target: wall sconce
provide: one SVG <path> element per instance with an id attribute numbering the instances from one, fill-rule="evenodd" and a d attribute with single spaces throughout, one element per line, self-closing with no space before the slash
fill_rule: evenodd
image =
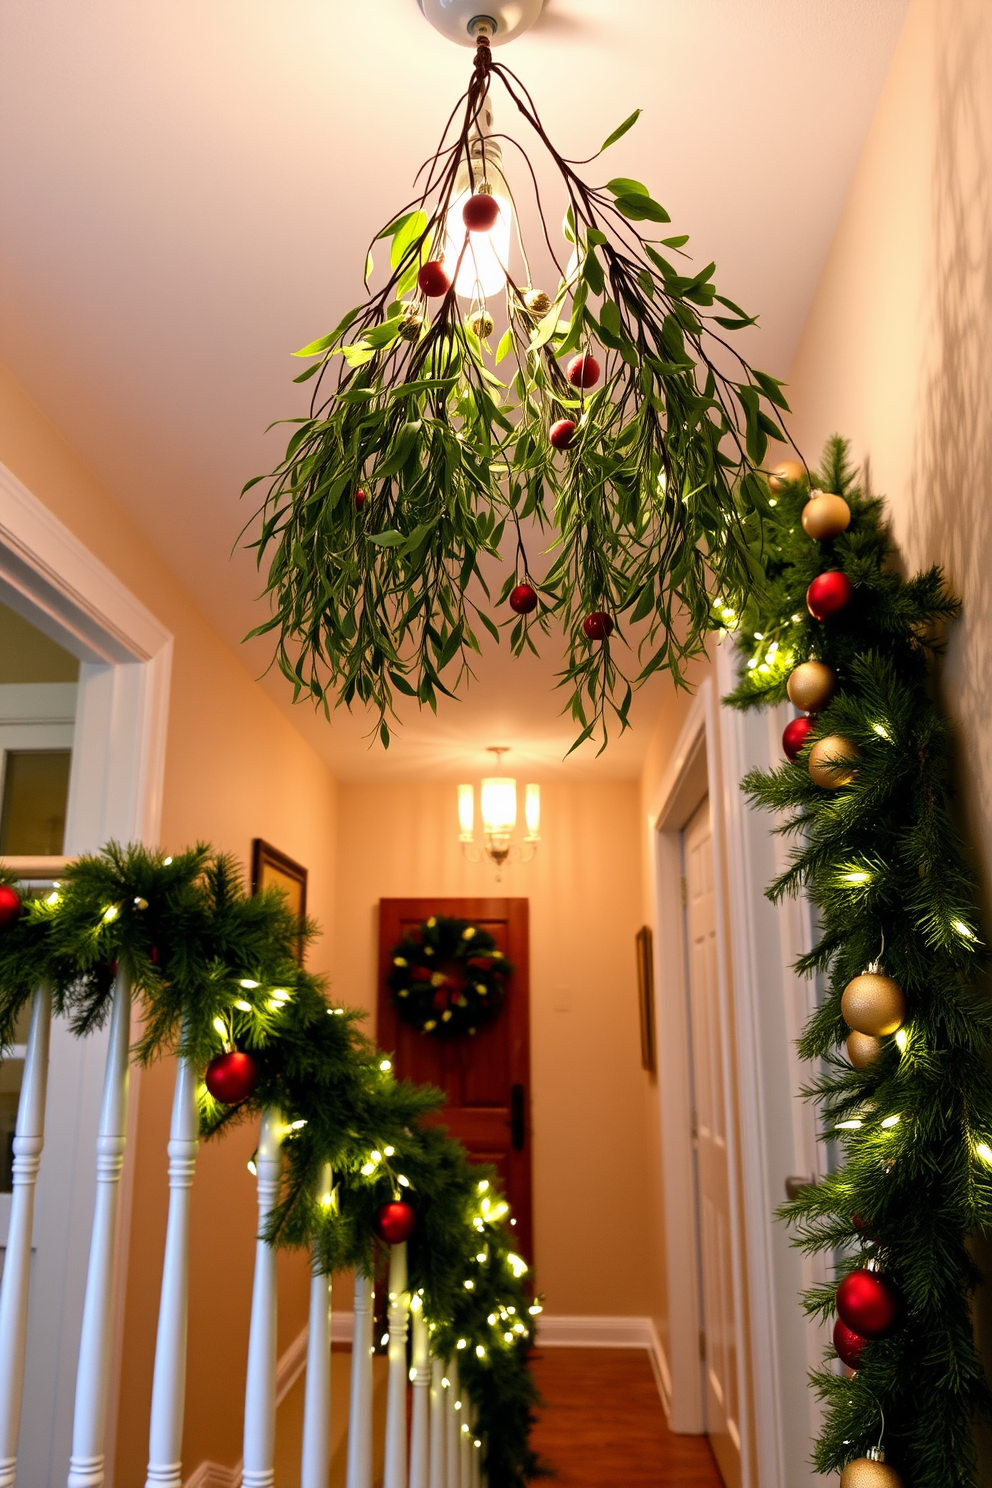
<path id="1" fill-rule="evenodd" d="M 506 862 L 527 862 L 533 860 L 540 837 L 540 785 L 527 783 L 525 790 L 525 817 L 527 832 L 522 845 L 511 841 L 517 818 L 517 783 L 515 777 L 493 776 L 481 780 L 480 807 L 483 841 L 477 845 L 474 832 L 475 804 L 474 787 L 470 784 L 458 785 L 458 796 L 460 833 L 459 837 L 465 857 L 472 862 L 481 862 L 487 856 L 496 866 L 497 883 L 501 880 L 501 869 Z M 498 769 L 507 747 L 491 747 L 487 750 L 496 756 Z"/>

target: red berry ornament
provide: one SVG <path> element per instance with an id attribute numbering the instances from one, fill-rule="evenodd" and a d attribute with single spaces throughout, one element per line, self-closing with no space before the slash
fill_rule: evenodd
<path id="1" fill-rule="evenodd" d="M 422 266 L 418 275 L 418 284 L 421 291 L 428 297 L 441 297 L 447 294 L 451 286 L 451 281 L 441 261 L 430 261 Z"/>
<path id="2" fill-rule="evenodd" d="M 417 1222 L 416 1212 L 410 1204 L 397 1200 L 382 1205 L 376 1213 L 373 1220 L 373 1229 L 380 1240 L 391 1245 L 403 1243 L 409 1239 L 415 1230 Z"/>
<path id="3" fill-rule="evenodd" d="M 0 885 L 0 930 L 5 929 L 14 924 L 19 917 L 22 909 L 22 901 L 20 896 L 14 888 L 9 885 Z"/>
<path id="4" fill-rule="evenodd" d="M 842 1322 L 853 1332 L 867 1339 L 877 1339 L 887 1336 L 899 1326 L 902 1315 L 902 1300 L 897 1288 L 889 1278 L 878 1272 L 860 1268 L 848 1274 L 840 1283 L 837 1290 L 837 1312 Z"/>
<path id="5" fill-rule="evenodd" d="M 816 620 L 825 621 L 843 610 L 849 603 L 853 595 L 853 589 L 846 575 L 841 570 L 830 570 L 817 576 L 809 585 L 806 598 L 808 611 Z"/>
<path id="6" fill-rule="evenodd" d="M 361 489 L 356 489 L 354 496 L 354 504 L 356 509 L 360 511 L 363 507 L 367 499 L 366 493 Z"/>
<path id="7" fill-rule="evenodd" d="M 563 419 L 551 425 L 550 434 L 550 441 L 553 447 L 558 450 L 565 450 L 570 447 L 576 430 L 576 425 L 574 421 L 569 419 Z"/>
<path id="8" fill-rule="evenodd" d="M 573 386 L 585 389 L 595 386 L 599 379 L 601 370 L 598 360 L 588 353 L 583 353 L 572 359 L 567 368 L 567 376 L 569 381 Z"/>
<path id="9" fill-rule="evenodd" d="M 236 1105 L 251 1097 L 257 1085 L 258 1073 L 254 1059 L 245 1052 L 234 1050 L 217 1055 L 208 1065 L 205 1075 L 205 1084 L 211 1095 L 223 1104 Z"/>
<path id="10" fill-rule="evenodd" d="M 861 1362 L 861 1355 L 867 1341 L 864 1337 L 852 1331 L 839 1317 L 835 1323 L 833 1331 L 833 1342 L 836 1353 L 843 1363 L 853 1369 L 857 1369 Z"/>
<path id="11" fill-rule="evenodd" d="M 534 589 L 529 584 L 519 584 L 511 592 L 509 599 L 510 606 L 517 614 L 524 615 L 531 613 L 536 609 L 538 602 L 538 597 Z"/>
<path id="12" fill-rule="evenodd" d="M 603 640 L 609 637 L 613 630 L 614 626 L 612 618 L 604 612 L 593 612 L 584 618 L 582 628 L 587 638 L 591 640 Z"/>
<path id="13" fill-rule="evenodd" d="M 786 725 L 782 738 L 783 751 L 790 761 L 796 760 L 810 735 L 814 732 L 816 725 L 816 715 L 807 715 L 795 718 Z"/>
<path id="14" fill-rule="evenodd" d="M 499 204 L 493 195 L 486 193 L 476 193 L 469 197 L 462 209 L 463 222 L 470 232 L 489 232 L 495 225 L 499 216 Z"/>

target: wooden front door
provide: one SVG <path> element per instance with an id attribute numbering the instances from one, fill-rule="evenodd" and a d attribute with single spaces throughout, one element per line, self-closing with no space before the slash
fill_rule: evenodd
<path id="1" fill-rule="evenodd" d="M 380 900 L 378 1020 L 378 1044 L 393 1054 L 396 1077 L 431 1083 L 445 1092 L 448 1102 L 438 1119 L 474 1158 L 496 1167 L 512 1212 L 517 1249 L 529 1261 L 533 1261 L 532 1240 L 529 1026 L 528 900 L 520 898 L 438 898 Z M 386 981 L 393 953 L 406 932 L 434 915 L 466 920 L 490 932 L 514 969 L 508 980 L 504 1005 L 495 1020 L 476 1034 L 441 1039 L 417 1032 L 398 1019 Z"/>

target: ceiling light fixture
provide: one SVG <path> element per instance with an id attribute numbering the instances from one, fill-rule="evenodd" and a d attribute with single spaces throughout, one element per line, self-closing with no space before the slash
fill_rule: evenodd
<path id="1" fill-rule="evenodd" d="M 522 844 L 515 844 L 512 839 L 517 819 L 517 783 L 515 778 L 498 775 L 481 780 L 480 809 L 484 842 L 478 846 L 475 841 L 475 793 L 472 784 L 462 784 L 458 786 L 459 838 L 468 861 L 479 863 L 487 856 L 497 867 L 496 879 L 500 882 L 503 865 L 508 862 L 529 862 L 535 856 L 540 837 L 540 785 L 527 783 L 525 793 L 525 819 L 527 831 Z M 501 767 L 502 756 L 509 751 L 507 746 L 490 746 L 487 751 L 495 755 L 497 769 Z"/>

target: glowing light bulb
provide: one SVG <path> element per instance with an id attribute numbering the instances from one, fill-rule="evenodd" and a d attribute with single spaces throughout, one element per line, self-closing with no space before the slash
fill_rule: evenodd
<path id="1" fill-rule="evenodd" d="M 527 840 L 535 842 L 539 840 L 540 834 L 541 801 L 540 786 L 536 784 L 527 784 L 525 794 L 525 817 L 527 828 Z"/>
<path id="2" fill-rule="evenodd" d="M 461 784 L 458 788 L 459 837 L 461 841 L 470 842 L 474 841 L 474 787 L 470 784 Z"/>
<path id="3" fill-rule="evenodd" d="M 485 162 L 473 147 L 473 169 L 471 177 L 467 165 L 460 170 L 446 218 L 444 252 L 445 264 L 453 275 L 456 294 L 467 299 L 484 298 L 501 293 L 506 286 L 513 218 L 508 188 L 495 161 L 499 155 L 498 147 L 487 141 Z M 488 231 L 468 231 L 463 218 L 463 210 L 470 197 L 478 193 L 483 183 L 490 188 L 489 192 L 498 206 L 496 221 Z M 476 147 L 481 147 L 483 141 L 476 141 Z"/>

